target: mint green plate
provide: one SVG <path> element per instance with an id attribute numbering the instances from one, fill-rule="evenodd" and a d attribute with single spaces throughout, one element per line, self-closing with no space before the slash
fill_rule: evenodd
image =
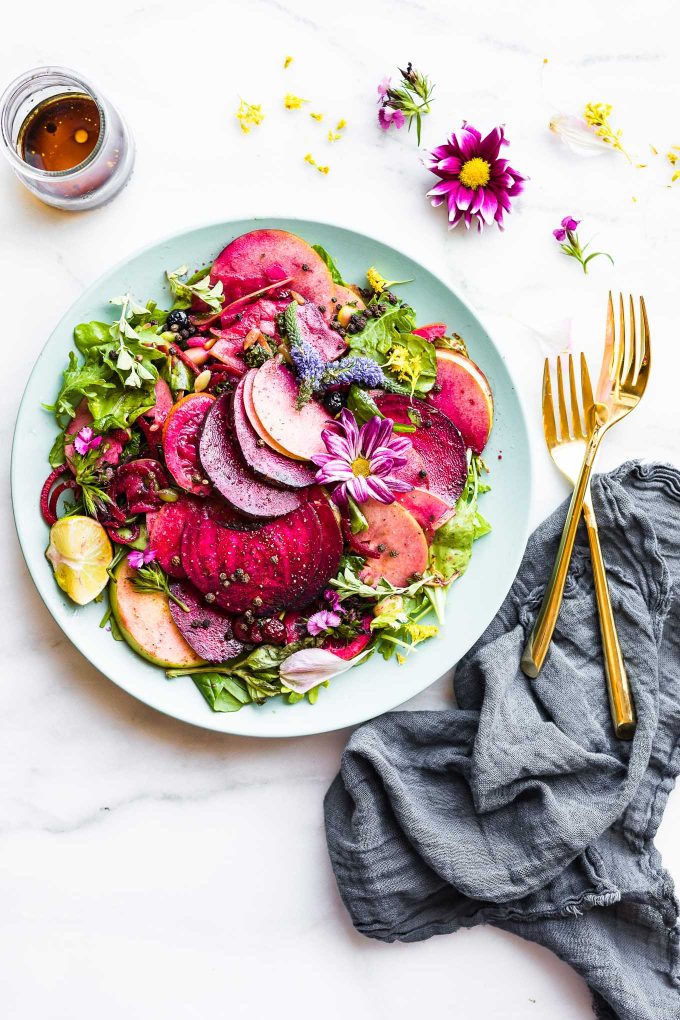
<path id="1" fill-rule="evenodd" d="M 519 399 L 501 354 L 474 313 L 442 280 L 406 255 L 368 236 L 330 225 L 301 220 L 269 219 L 234 221 L 206 226 L 156 243 L 106 273 L 79 298 L 55 328 L 38 359 L 26 387 L 16 423 L 12 462 L 12 496 L 18 536 L 30 573 L 47 608 L 67 636 L 99 671 L 141 701 L 171 716 L 212 730 L 261 737 L 286 737 L 322 732 L 353 725 L 392 709 L 427 687 L 455 664 L 483 632 L 499 608 L 513 580 L 523 554 L 528 532 L 532 478 L 527 430 Z M 163 671 L 150 665 L 98 626 L 103 611 L 100 603 L 78 608 L 58 589 L 44 554 L 49 532 L 38 510 L 39 491 L 49 471 L 47 456 L 54 437 L 55 425 L 40 403 L 53 401 L 71 345 L 73 326 L 82 321 L 111 318 L 110 297 L 129 291 L 141 299 L 167 300 L 163 285 L 164 271 L 182 264 L 197 266 L 212 260 L 231 239 L 245 232 L 264 226 L 289 230 L 330 250 L 347 279 L 361 281 L 367 267 L 374 264 L 387 279 L 414 279 L 407 292 L 421 323 L 442 320 L 464 337 L 473 356 L 490 381 L 495 396 L 496 412 L 493 434 L 484 455 L 491 468 L 492 491 L 483 497 L 482 510 L 492 523 L 494 531 L 477 543 L 469 571 L 453 586 L 447 604 L 447 620 L 439 636 L 421 645 L 402 666 L 376 657 L 336 679 L 312 707 L 306 701 L 290 706 L 277 699 L 261 707 L 249 706 L 233 714 L 213 714 L 189 678 L 167 681 Z"/>

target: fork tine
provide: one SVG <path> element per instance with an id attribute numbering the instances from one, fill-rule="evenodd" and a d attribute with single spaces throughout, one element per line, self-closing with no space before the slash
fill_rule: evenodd
<path id="1" fill-rule="evenodd" d="M 558 355 L 557 364 L 558 408 L 561 436 L 561 440 L 564 441 L 570 437 L 570 430 L 565 395 L 564 383 L 562 365 L 562 359 Z"/>
<path id="2" fill-rule="evenodd" d="M 579 407 L 578 394 L 576 386 L 573 357 L 570 352 L 568 361 L 569 381 L 571 410 L 572 424 L 574 438 L 586 438 L 586 433 L 582 423 Z"/>
<path id="3" fill-rule="evenodd" d="M 650 349 L 649 334 L 649 327 L 644 297 L 640 296 L 640 342 L 634 364 L 634 368 L 633 385 L 637 384 L 639 378 L 643 367 L 648 371 L 651 353 Z"/>
<path id="4" fill-rule="evenodd" d="M 622 368 L 623 364 L 626 345 L 626 328 L 623 295 L 619 294 L 619 327 L 618 334 L 613 361 L 612 381 L 619 385 L 623 378 Z"/>
<path id="5" fill-rule="evenodd" d="M 604 402 L 606 394 L 610 391 L 613 378 L 614 368 L 615 336 L 615 327 L 613 298 L 611 290 L 608 295 L 606 326 L 604 347 L 597 388 L 598 400 Z"/>
<path id="6" fill-rule="evenodd" d="M 543 381 L 542 406 L 543 412 L 543 424 L 544 432 L 547 444 L 550 450 L 556 445 L 557 441 L 552 392 L 549 360 L 546 358 L 544 366 Z"/>
<path id="7" fill-rule="evenodd" d="M 581 382 L 583 409 L 586 432 L 591 428 L 591 418 L 594 401 L 590 377 L 585 355 L 582 351 L 580 360 L 581 374 Z"/>
<path id="8" fill-rule="evenodd" d="M 624 352 L 624 361 L 621 372 L 621 380 L 625 379 L 632 383 L 632 371 L 635 364 L 638 352 L 639 340 L 636 327 L 635 311 L 632 295 L 629 295 L 629 330 L 628 343 Z"/>

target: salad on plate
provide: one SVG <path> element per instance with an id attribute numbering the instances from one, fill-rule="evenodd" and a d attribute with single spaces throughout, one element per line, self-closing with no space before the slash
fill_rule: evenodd
<path id="1" fill-rule="evenodd" d="M 111 299 L 114 321 L 78 323 L 57 398 L 47 408 L 60 427 L 48 457 L 52 468 L 39 495 L 41 512 L 51 532 L 46 552 L 58 585 L 78 605 L 102 601 L 102 626 L 172 678 L 190 676 L 214 711 L 229 712 L 277 697 L 293 704 L 305 698 L 313 704 L 332 679 L 376 653 L 402 663 L 422 641 L 434 638 L 443 621 L 447 591 L 468 567 L 475 541 L 490 530 L 477 502 L 488 486 L 482 454 L 492 427 L 493 399 L 490 385 L 459 336 L 443 322 L 420 324 L 407 298 L 409 281 L 389 281 L 369 266 L 364 287 L 345 281 L 327 251 L 283 230 L 259 229 L 233 239 L 212 263 L 189 275 L 188 266 L 166 272 L 167 308 L 126 294 Z"/>

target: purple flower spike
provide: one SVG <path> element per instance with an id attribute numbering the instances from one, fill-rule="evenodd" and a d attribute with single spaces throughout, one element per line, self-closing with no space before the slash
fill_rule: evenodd
<path id="1" fill-rule="evenodd" d="M 360 504 L 371 498 L 386 504 L 394 502 L 394 493 L 411 491 L 411 484 L 392 474 L 393 470 L 406 464 L 411 442 L 406 438 L 393 436 L 393 421 L 388 418 L 382 419 L 376 416 L 359 428 L 353 414 L 345 408 L 337 421 L 332 421 L 322 435 L 328 453 L 315 455 L 312 459 L 319 468 L 315 479 L 322 485 L 337 484 L 332 496 L 339 506 L 347 507 L 349 498 Z"/>
<path id="2" fill-rule="evenodd" d="M 427 193 L 433 206 L 447 205 L 450 226 L 454 227 L 462 221 L 467 229 L 475 223 L 480 233 L 485 225 L 495 224 L 503 230 L 504 214 L 511 212 L 511 200 L 522 192 L 526 178 L 511 167 L 507 159 L 500 158 L 501 147 L 508 144 L 503 127 L 495 127 L 484 139 L 478 130 L 465 122 L 459 135 L 453 133 L 447 142 L 433 150 L 426 165 L 441 180 Z"/>
<path id="3" fill-rule="evenodd" d="M 127 556 L 127 562 L 132 568 L 137 570 L 155 560 L 156 554 L 154 550 L 150 548 L 143 550 L 131 550 Z"/>
<path id="4" fill-rule="evenodd" d="M 86 426 L 79 431 L 74 440 L 74 447 L 77 453 L 83 456 L 87 454 L 89 450 L 98 448 L 101 445 L 103 437 L 95 435 L 92 427 Z"/>

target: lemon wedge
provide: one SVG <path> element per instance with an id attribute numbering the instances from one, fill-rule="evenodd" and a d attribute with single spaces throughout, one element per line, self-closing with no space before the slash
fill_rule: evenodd
<path id="1" fill-rule="evenodd" d="M 112 548 L 110 540 L 103 526 L 87 516 L 72 516 L 59 519 L 52 527 L 50 533 L 50 543 L 45 554 L 52 565 L 58 586 L 77 604 L 84 605 L 90 602 L 100 594 L 109 580 L 107 569 L 112 559 Z"/>

